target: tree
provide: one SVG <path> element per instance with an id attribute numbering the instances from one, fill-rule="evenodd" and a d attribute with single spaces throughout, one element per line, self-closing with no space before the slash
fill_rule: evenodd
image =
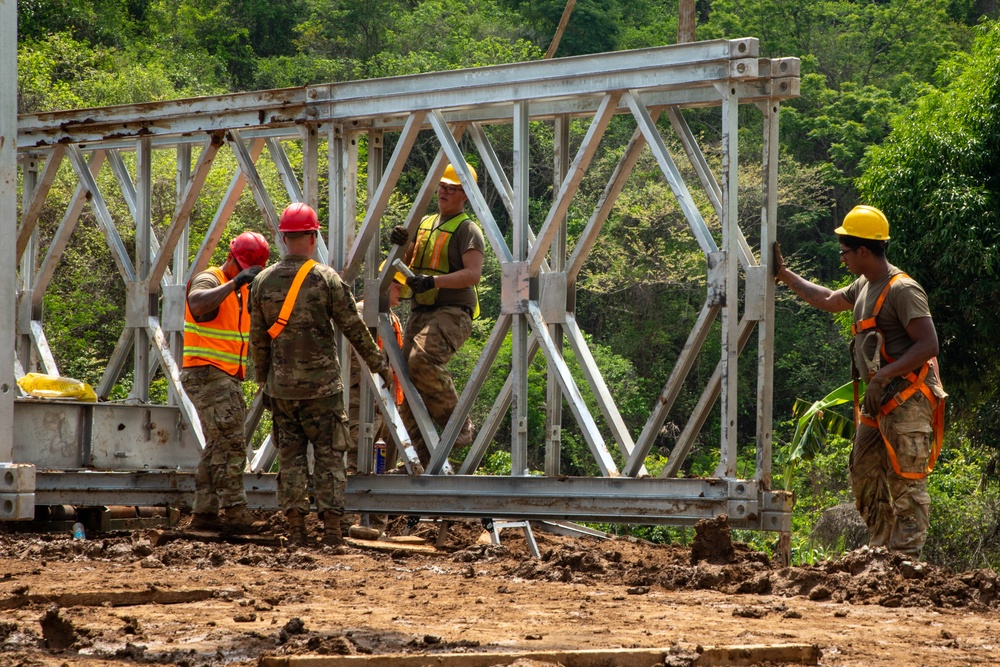
<path id="1" fill-rule="evenodd" d="M 892 132 L 884 145 L 868 150 L 858 188 L 866 200 L 882 209 L 891 222 L 892 260 L 902 266 L 927 289 L 940 340 L 944 380 L 960 406 L 970 409 L 980 404 L 996 404 L 1000 359 L 994 333 L 1000 324 L 997 310 L 983 305 L 1000 303 L 1000 128 L 1000 23 L 983 25 L 971 55 L 960 55 L 945 63 L 939 72 L 944 87 L 929 92 L 892 121 Z"/>

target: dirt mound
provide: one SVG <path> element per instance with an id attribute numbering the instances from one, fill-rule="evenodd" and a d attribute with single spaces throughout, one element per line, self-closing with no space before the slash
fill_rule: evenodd
<path id="1" fill-rule="evenodd" d="M 199 665 L 228 665 L 256 655 L 433 653 L 498 650 L 495 636 L 470 636 L 475 624 L 464 621 L 479 604 L 490 619 L 517 618 L 523 605 L 539 605 L 534 613 L 567 599 L 578 601 L 565 612 L 568 631 L 583 619 L 602 619 L 594 632 L 617 636 L 615 609 L 631 609 L 632 623 L 644 624 L 642 613 L 662 613 L 662 602 L 707 592 L 733 598 L 719 610 L 744 623 L 748 641 L 760 633 L 752 624 L 768 624 L 768 618 L 803 619 L 804 605 L 828 603 L 845 615 L 844 604 L 876 610 L 888 608 L 996 613 L 1000 606 L 1000 581 L 991 569 L 957 573 L 866 546 L 836 560 L 805 567 L 779 567 L 766 555 L 733 541 L 722 519 L 700 524 L 693 546 L 659 545 L 632 538 L 567 537 L 534 531 L 542 557 L 532 558 L 521 530 L 504 530 L 500 545 L 492 544 L 480 521 L 413 523 L 402 517 L 389 526 L 390 536 L 406 532 L 443 548 L 419 550 L 361 544 L 335 549 L 318 545 L 296 549 L 275 546 L 282 531 L 241 543 L 182 538 L 163 543 L 154 532 L 91 534 L 87 540 L 72 540 L 70 536 L 0 531 L 0 664 L 6 664 L 4 652 L 96 655 L 137 662 Z M 547 636 L 529 621 L 505 621 L 521 642 L 544 643 Z M 197 632 L 172 625 L 143 610 L 144 606 L 167 615 L 189 607 L 186 623 L 200 626 Z M 446 631 L 414 624 L 415 609 L 436 609 L 433 619 L 452 619 Z M 185 657 L 185 642 L 211 645 L 202 659 Z M 321 616 L 342 609 L 352 620 L 345 625 L 332 625 Z M 381 625 L 366 623 L 369 614 L 387 614 Z M 601 613 L 589 611 L 604 603 L 612 605 Z"/>
<path id="2" fill-rule="evenodd" d="M 462 576 L 474 578 L 477 566 L 498 564 L 505 575 L 515 580 L 584 583 L 618 581 L 632 589 L 713 590 L 728 594 L 766 594 L 891 607 L 997 608 L 1000 604 L 1000 583 L 994 570 L 980 570 L 957 573 L 879 549 L 860 548 L 838 559 L 804 567 L 777 568 L 765 554 L 731 541 L 725 517 L 699 522 L 692 548 L 654 544 L 634 539 L 567 538 L 547 534 L 540 560 L 530 556 L 519 530 L 505 532 L 502 545 L 492 545 L 478 520 L 450 522 L 443 548 L 453 562 L 467 564 Z M 99 561 L 135 565 L 150 570 L 187 565 L 208 570 L 234 564 L 261 568 L 311 571 L 322 566 L 319 555 L 331 553 L 325 546 L 293 550 L 271 546 L 178 540 L 157 547 L 148 535 L 139 532 L 107 535 L 84 541 L 53 535 L 0 534 L 0 549 L 26 561 Z M 444 525 L 423 522 L 409 532 L 434 544 Z M 390 526 L 389 533 L 407 530 L 406 518 L 400 518 Z M 417 557 L 412 554 L 391 552 L 379 557 L 400 560 Z"/>

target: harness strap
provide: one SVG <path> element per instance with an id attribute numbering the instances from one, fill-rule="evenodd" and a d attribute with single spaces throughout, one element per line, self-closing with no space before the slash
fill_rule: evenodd
<path id="1" fill-rule="evenodd" d="M 296 274 L 289 290 L 282 305 L 277 319 L 268 330 L 268 333 L 272 339 L 277 337 L 283 330 L 288 321 L 294 306 L 302 284 L 306 276 L 317 262 L 312 259 L 308 259 L 300 268 Z"/>
<path id="2" fill-rule="evenodd" d="M 900 273 L 891 277 L 886 286 L 880 294 L 873 309 L 871 316 L 858 321 L 853 324 L 851 330 L 853 335 L 872 329 L 877 329 L 876 319 L 887 296 L 890 288 L 893 283 L 900 278 L 909 277 L 904 273 Z"/>
<path id="3" fill-rule="evenodd" d="M 931 473 L 942 448 L 944 421 L 944 400 L 936 397 L 925 382 L 929 369 L 938 362 L 935 358 L 924 363 L 917 373 L 911 371 L 903 376 L 910 384 L 893 396 L 890 400 L 883 404 L 874 419 L 861 413 L 859 398 L 859 379 L 854 380 L 854 395 L 855 425 L 864 424 L 872 428 L 878 429 L 886 448 L 888 457 L 895 473 L 901 477 L 908 479 L 922 479 Z M 881 419 L 918 392 L 926 397 L 932 407 L 933 413 L 933 429 L 935 433 L 935 439 L 925 471 L 921 472 L 905 472 L 901 471 L 895 449 L 886 437 L 881 427 Z M 878 297 L 871 316 L 856 322 L 852 327 L 852 335 L 873 329 L 881 335 L 876 324 L 876 318 L 889 292 L 891 285 L 901 277 L 908 277 L 903 272 L 892 277 Z M 885 352 L 884 338 L 879 352 L 890 364 L 895 360 Z M 937 378 L 940 382 L 940 372 Z"/>

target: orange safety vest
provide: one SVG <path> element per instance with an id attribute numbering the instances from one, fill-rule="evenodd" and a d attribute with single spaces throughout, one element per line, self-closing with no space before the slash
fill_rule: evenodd
<path id="1" fill-rule="evenodd" d="M 247 356 L 248 338 L 250 327 L 249 311 L 243 307 L 248 301 L 248 288 L 244 286 L 223 300 L 214 319 L 201 322 L 195 320 L 185 299 L 184 355 L 183 360 L 183 368 L 211 365 L 242 380 L 245 376 L 245 360 Z M 207 268 L 222 284 L 229 282 L 222 270 L 216 267 Z"/>
<path id="2" fill-rule="evenodd" d="M 403 336 L 400 322 L 396 314 L 389 312 L 390 318 L 396 337 L 397 343 L 401 348 L 403 344 Z M 404 395 L 402 387 L 394 370 L 393 375 L 395 387 L 395 395 L 397 405 L 401 405 L 404 399 Z M 383 344 L 380 336 L 377 340 L 378 348 L 383 350 Z"/>
<path id="3" fill-rule="evenodd" d="M 932 471 L 942 448 L 944 420 L 944 399 L 939 399 L 926 384 L 925 379 L 932 366 L 939 372 L 939 366 L 936 357 L 924 363 L 918 371 L 909 373 L 903 377 L 911 383 L 895 394 L 888 402 L 883 404 L 878 414 L 873 419 L 862 414 L 860 410 L 859 393 L 859 378 L 853 379 L 855 423 L 856 428 L 860 423 L 878 429 L 886 447 L 888 456 L 896 474 L 907 479 L 922 479 Z M 900 469 L 895 449 L 881 429 L 881 419 L 919 391 L 926 397 L 932 407 L 935 440 L 926 469 L 922 472 L 904 472 Z M 891 278 L 877 299 L 872 315 L 854 323 L 851 330 L 854 337 L 863 332 L 874 330 L 881 334 L 875 321 L 892 285 L 897 279 L 910 276 L 900 272 Z M 880 354 L 889 364 L 896 360 L 885 351 L 884 334 Z M 939 382 L 941 373 L 937 372 Z"/>

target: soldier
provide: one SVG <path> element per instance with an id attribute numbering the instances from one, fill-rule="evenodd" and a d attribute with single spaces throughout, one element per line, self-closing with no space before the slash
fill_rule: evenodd
<path id="1" fill-rule="evenodd" d="M 347 456 L 347 475 L 353 475 L 358 473 L 357 463 L 360 428 L 360 412 L 359 408 L 361 380 L 359 366 L 352 357 L 351 364 L 348 413 L 350 438 Z M 369 515 L 369 528 L 352 525 L 358 516 L 345 514 L 342 521 L 342 533 L 361 539 L 378 539 L 387 527 L 389 517 L 385 514 Z M 395 444 L 380 414 L 376 414 L 373 426 L 373 433 L 386 442 L 385 462 L 387 469 L 395 464 L 397 456 Z M 396 271 L 389 289 L 389 307 L 399 306 L 406 278 Z M 398 317 L 390 310 L 389 315 L 399 346 L 403 342 L 401 325 Z M 394 387 L 393 395 L 398 406 L 403 405 L 404 397 L 400 386 L 397 382 Z M 359 309 L 363 307 L 363 302 L 358 302 Z M 382 347 L 382 341 L 378 338 L 377 343 Z"/>
<path id="2" fill-rule="evenodd" d="M 928 533 L 930 501 L 926 477 L 931 472 L 942 444 L 945 393 L 942 387 L 937 360 L 938 340 L 926 293 L 921 285 L 885 259 L 890 236 L 888 219 L 880 209 L 861 204 L 850 211 L 834 233 L 839 237 L 841 262 L 858 278 L 848 286 L 834 291 L 800 277 L 785 266 L 778 245 L 774 244 L 774 275 L 808 303 L 827 312 L 853 311 L 852 355 L 857 427 L 849 463 L 850 480 L 857 508 L 870 530 L 870 547 L 883 546 L 912 558 L 919 558 Z M 859 398 L 860 381 L 867 383 L 862 402 Z"/>
<path id="3" fill-rule="evenodd" d="M 446 425 L 457 403 L 457 394 L 447 363 L 471 335 L 472 321 L 480 313 L 476 286 L 481 281 L 485 242 L 484 235 L 477 223 L 464 212 L 467 196 L 453 166 L 449 164 L 441 178 L 437 195 L 439 213 L 422 218 L 414 242 L 405 227 L 396 226 L 389 237 L 392 242 L 406 248 L 405 260 L 415 275 L 407 279 L 407 285 L 414 291 L 413 304 L 404 336 L 403 354 L 407 359 L 411 379 L 434 421 L 442 428 Z M 429 465 L 430 454 L 408 405 L 404 402 L 402 416 L 422 465 Z M 456 440 L 456 445 L 463 446 L 471 443 L 474 432 L 472 421 L 467 418 Z M 478 182 L 476 171 L 466 164 L 474 182 Z"/>
<path id="4" fill-rule="evenodd" d="M 262 269 L 269 257 L 269 247 L 265 238 L 256 232 L 245 232 L 232 240 L 228 257 L 222 267 L 209 267 L 194 278 L 188 286 L 185 313 L 184 346 L 181 379 L 185 391 L 197 410 L 206 442 L 197 467 L 191 529 L 224 530 L 231 533 L 257 533 L 265 527 L 264 522 L 254 522 L 248 510 L 243 478 L 246 461 L 244 426 L 246 407 L 242 389 L 247 355 L 247 338 L 250 326 L 247 286 Z M 224 513 L 223 521 L 219 517 L 220 508 Z"/>
<path id="5" fill-rule="evenodd" d="M 290 542 L 295 545 L 307 544 L 305 518 L 309 511 L 307 445 L 313 443 L 315 458 L 313 488 L 317 509 L 324 524 L 323 543 L 336 546 L 343 543 L 340 521 L 344 511 L 345 472 L 344 453 L 348 444 L 347 417 L 345 412 L 335 324 L 350 341 L 372 371 L 379 373 L 388 386 L 392 378 L 386 356 L 378 347 L 357 312 L 355 300 L 334 269 L 310 259 L 316 248 L 319 225 L 316 212 L 306 204 L 292 203 L 281 213 L 278 230 L 288 251 L 282 261 L 261 272 L 252 284 L 250 342 L 256 371 L 264 389 L 265 406 L 272 411 L 275 439 L 279 457 L 278 502 L 288 521 Z"/>

